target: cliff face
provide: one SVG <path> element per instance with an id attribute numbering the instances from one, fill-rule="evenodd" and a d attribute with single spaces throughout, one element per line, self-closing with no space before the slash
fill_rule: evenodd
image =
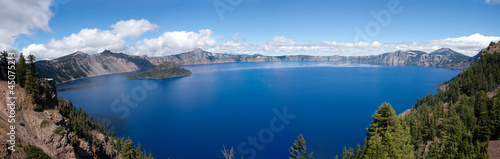
<path id="1" fill-rule="evenodd" d="M 409 66 L 432 67 L 447 68 L 461 70 L 469 67 L 471 63 L 463 62 L 470 58 L 469 57 L 454 51 L 450 49 L 443 48 L 433 52 L 429 54 L 421 51 L 399 51 L 377 55 L 370 56 L 352 57 L 347 57 L 348 61 L 365 61 L 374 64 L 386 65 L 391 66 Z"/>
<path id="2" fill-rule="evenodd" d="M 337 56 L 319 56 L 297 55 L 275 56 L 251 55 L 233 55 L 207 52 L 200 49 L 196 49 L 196 50 L 180 54 L 168 56 L 160 57 L 144 57 L 153 64 L 156 65 L 167 62 L 174 62 L 180 65 L 210 64 L 217 63 L 245 62 L 257 62 L 280 61 L 340 61 L 345 60 L 345 57 Z"/>
<path id="3" fill-rule="evenodd" d="M 421 51 L 399 51 L 377 55 L 367 56 L 320 56 L 298 55 L 273 56 L 253 55 L 233 55 L 207 52 L 197 48 L 196 50 L 180 54 L 160 57 L 138 56 L 129 55 L 121 53 L 112 53 L 108 51 L 93 55 L 89 55 L 79 52 L 53 60 L 47 61 L 40 61 L 36 63 L 37 69 L 42 77 L 53 78 L 56 83 L 60 83 L 80 78 L 116 73 L 128 72 L 151 68 L 155 65 L 159 65 L 168 62 L 173 62 L 179 65 L 191 65 L 220 63 L 243 62 L 291 61 L 342 61 L 367 62 L 372 64 L 394 66 L 413 66 L 446 68 L 462 70 L 468 67 L 475 61 L 469 57 L 449 49 L 440 49 L 428 54 Z"/>
<path id="4" fill-rule="evenodd" d="M 438 67 L 454 69 L 466 69 L 471 64 L 463 62 L 469 58 L 469 57 L 449 49 L 442 48 L 429 54 L 421 51 L 398 51 L 379 55 L 363 56 L 351 56 L 349 57 L 333 55 L 335 56 L 319 56 L 297 55 L 275 56 L 251 55 L 231 55 L 207 52 L 199 49 L 189 52 L 176 55 L 160 57 L 146 57 L 146 59 L 155 65 L 166 62 L 174 62 L 180 65 L 205 64 L 218 63 L 241 62 L 255 62 L 278 61 L 343 61 L 366 62 L 374 64 L 393 66 L 410 66 L 433 67 Z"/>
<path id="5" fill-rule="evenodd" d="M 15 118 L 16 122 L 13 124 L 15 127 L 15 137 L 16 144 L 21 144 L 25 146 L 28 144 L 41 148 L 48 156 L 56 158 L 114 158 L 118 157 L 119 151 L 113 146 L 114 138 L 110 138 L 94 130 L 91 132 L 94 137 L 102 142 L 105 152 L 100 151 L 87 142 L 77 137 L 70 129 L 71 125 L 70 120 L 59 113 L 59 106 L 57 102 L 44 102 L 42 105 L 46 108 L 41 112 L 37 112 L 33 110 L 32 98 L 27 95 L 24 89 L 17 85 L 14 90 L 17 104 Z M 11 137 L 6 134 L 10 131 L 10 123 L 7 122 L 9 118 L 8 116 L 9 109 L 5 106 L 7 101 L 7 81 L 0 81 L 0 105 L 4 105 L 0 109 L 0 141 L 2 145 L 0 148 L 0 156 L 7 158 L 24 158 L 25 154 L 22 148 L 16 146 L 14 152 L 6 148 L 11 145 L 7 140 Z M 71 144 L 71 138 L 76 137 L 79 143 L 74 148 Z M 51 84 L 52 91 L 52 97 L 56 99 L 55 88 Z M 64 131 L 57 133 L 58 127 Z"/>
<path id="6" fill-rule="evenodd" d="M 117 53 L 112 53 L 108 51 L 101 52 L 103 53 L 93 55 L 89 55 L 82 52 L 78 52 L 56 59 L 48 61 L 42 61 L 36 62 L 36 68 L 42 77 L 51 78 L 57 83 L 60 83 L 76 79 L 101 75 L 125 72 L 129 72 L 138 70 L 151 68 L 154 67 L 150 62 L 141 57 Z"/>

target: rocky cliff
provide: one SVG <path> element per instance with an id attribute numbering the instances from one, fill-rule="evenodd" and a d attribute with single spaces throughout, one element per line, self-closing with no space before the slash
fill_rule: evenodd
<path id="1" fill-rule="evenodd" d="M 409 66 L 432 67 L 446 68 L 453 69 L 462 70 L 470 66 L 472 63 L 463 62 L 470 58 L 467 56 L 447 48 L 443 48 L 432 52 L 430 54 L 424 53 L 426 52 L 411 50 L 413 51 L 396 51 L 391 53 L 387 53 L 379 55 L 368 56 L 354 57 L 348 57 L 347 60 L 350 61 L 363 61 L 375 64 L 393 66 Z"/>
<path id="2" fill-rule="evenodd" d="M 77 52 L 54 60 L 44 61 L 40 61 L 36 63 L 37 69 L 42 77 L 53 78 L 56 83 L 60 83 L 76 79 L 107 74 L 136 71 L 151 68 L 162 63 L 171 62 L 181 65 L 211 64 L 216 63 L 247 62 L 287 61 L 342 61 L 365 62 L 378 65 L 399 66 L 413 66 L 446 68 L 462 70 L 470 66 L 475 60 L 469 57 L 449 49 L 444 48 L 435 51 L 429 54 L 421 51 L 397 51 L 378 55 L 364 56 L 320 56 L 298 55 L 273 56 L 255 55 L 234 55 L 208 52 L 200 49 L 180 54 L 160 57 L 138 56 L 129 55 L 121 53 L 112 53 L 108 51 L 93 55 L 88 55 L 81 52 Z"/>
<path id="3" fill-rule="evenodd" d="M 154 67 L 151 63 L 142 57 L 128 55 L 120 53 L 112 53 L 109 51 L 105 51 L 101 53 L 93 55 L 89 55 L 79 51 L 72 54 L 52 60 L 40 61 L 36 62 L 36 68 L 42 77 L 51 78 L 57 83 L 60 83 L 76 79 L 101 75 L 134 71 L 138 70 L 147 69 Z"/>
<path id="4" fill-rule="evenodd" d="M 111 138 L 101 133 L 94 130 L 89 130 L 95 141 L 101 141 L 103 149 L 98 149 L 90 143 L 76 136 L 75 132 L 71 131 L 71 122 L 69 118 L 65 117 L 59 113 L 61 105 L 68 101 L 57 102 L 56 100 L 50 100 L 54 102 L 43 101 L 42 103 L 44 110 L 40 112 L 33 111 L 34 104 L 31 97 L 27 95 L 24 89 L 17 85 L 14 90 L 16 99 L 17 106 L 15 109 L 15 136 L 16 146 L 14 151 L 8 150 L 10 136 L 6 133 L 10 131 L 11 123 L 8 123 L 9 110 L 6 106 L 8 89 L 7 81 L 0 81 L 0 105 L 3 105 L 0 108 L 0 142 L 2 145 L 0 148 L 0 155 L 3 158 L 24 158 L 25 154 L 22 147 L 29 144 L 40 148 L 45 153 L 51 157 L 56 158 L 118 158 L 119 151 L 114 146 L 115 138 Z M 54 86 L 50 85 L 52 92 L 52 99 L 57 97 Z M 71 145 L 71 138 L 78 140 L 77 145 Z"/>

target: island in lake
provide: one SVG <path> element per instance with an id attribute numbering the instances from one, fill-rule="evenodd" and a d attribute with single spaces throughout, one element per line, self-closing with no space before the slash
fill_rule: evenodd
<path id="1" fill-rule="evenodd" d="M 173 62 L 165 62 L 147 71 L 143 72 L 134 72 L 124 73 L 126 74 L 128 79 L 159 79 L 172 78 L 177 77 L 188 76 L 192 74 L 192 72 L 184 68 L 179 67 L 178 65 Z"/>

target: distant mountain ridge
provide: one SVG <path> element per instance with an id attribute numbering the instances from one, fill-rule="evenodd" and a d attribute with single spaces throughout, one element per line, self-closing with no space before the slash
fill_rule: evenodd
<path id="1" fill-rule="evenodd" d="M 88 77 L 117 73 L 128 72 L 152 68 L 155 67 L 150 62 L 141 57 L 128 55 L 121 53 L 113 53 L 107 50 L 101 53 L 93 55 L 89 55 L 78 51 L 72 54 L 68 55 L 52 60 L 36 61 L 36 68 L 42 77 L 48 78 L 52 78 L 56 83 L 60 83 L 81 78 Z"/>
<path id="2" fill-rule="evenodd" d="M 415 50 L 405 51 L 397 51 L 378 55 L 362 56 L 337 56 L 339 55 L 327 56 L 293 55 L 276 56 L 252 55 L 238 55 L 217 53 L 213 53 L 198 49 L 189 52 L 173 55 L 157 57 L 129 55 L 121 53 L 113 53 L 108 50 L 98 54 L 90 55 L 78 51 L 72 54 L 55 59 L 36 62 L 37 70 L 43 78 L 53 78 L 56 83 L 61 83 L 81 78 L 108 74 L 137 71 L 152 68 L 157 65 L 168 62 L 173 62 L 179 65 L 189 65 L 238 62 L 257 62 L 280 61 L 340 61 L 367 62 L 372 64 L 392 66 L 408 66 L 435 67 L 462 70 L 470 66 L 475 60 L 470 60 L 472 58 L 447 48 L 442 48 L 430 53 Z"/>

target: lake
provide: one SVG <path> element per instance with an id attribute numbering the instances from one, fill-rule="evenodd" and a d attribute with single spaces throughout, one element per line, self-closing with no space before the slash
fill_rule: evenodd
<path id="1" fill-rule="evenodd" d="M 314 157 L 325 159 L 340 155 L 344 146 L 355 147 L 358 143 L 362 144 L 374 112 L 385 100 L 392 105 L 398 114 L 411 107 L 417 99 L 431 93 L 437 93 L 436 87 L 460 73 L 454 70 L 434 68 L 412 67 L 394 67 L 338 62 L 265 62 L 261 63 L 235 63 L 182 66 L 194 72 L 191 76 L 161 80 L 143 79 L 128 80 L 125 75 L 115 74 L 81 79 L 57 85 L 58 96 L 71 100 L 75 106 L 80 107 L 91 115 L 107 122 L 108 128 L 117 132 L 117 136 L 130 137 L 135 143 L 140 143 L 143 150 L 152 151 L 154 158 L 165 158 L 178 159 L 223 158 L 221 151 L 224 144 L 227 148 L 233 146 L 237 153 L 235 158 L 240 158 L 242 154 L 245 159 L 255 158 L 262 159 L 288 159 L 289 149 L 299 134 L 303 134 L 306 140 L 308 150 L 314 152 Z"/>

